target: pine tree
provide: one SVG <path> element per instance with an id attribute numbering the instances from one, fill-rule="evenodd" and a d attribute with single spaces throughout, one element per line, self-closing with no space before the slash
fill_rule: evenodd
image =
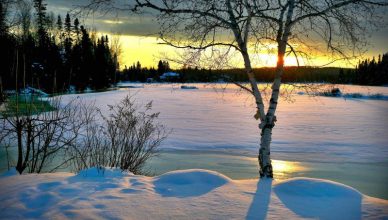
<path id="1" fill-rule="evenodd" d="M 56 28 L 57 32 L 57 36 L 59 39 L 60 44 L 64 43 L 63 42 L 63 24 L 62 19 L 60 15 L 57 16 Z"/>
<path id="2" fill-rule="evenodd" d="M 8 27 L 7 29 L 6 20 L 6 11 L 4 3 L 1 0 L 0 2 L 0 36 L 5 36 L 7 33 Z"/>
<path id="3" fill-rule="evenodd" d="M 34 0 L 34 6 L 36 11 L 37 19 L 37 23 L 38 31 L 37 29 L 39 40 L 39 46 L 41 47 L 43 47 L 48 44 L 47 43 L 48 38 L 46 28 L 46 9 L 47 11 L 46 5 L 48 5 L 44 3 L 43 0 Z"/>
<path id="4" fill-rule="evenodd" d="M 380 55 L 376 63 L 374 56 L 372 60 L 367 59 L 363 61 L 360 61 L 355 71 L 356 75 L 355 83 L 357 83 L 363 85 L 380 85 L 387 84 L 388 82 L 388 53 L 382 55 L 382 58 Z"/>
<path id="5" fill-rule="evenodd" d="M 77 41 L 79 41 L 80 30 L 79 29 L 79 23 L 80 25 L 78 18 L 75 19 L 73 25 L 74 23 L 74 32 L 76 36 Z"/>
<path id="6" fill-rule="evenodd" d="M 81 56 L 82 60 L 78 77 L 79 81 L 82 85 L 82 89 L 86 88 L 86 86 L 90 86 L 91 81 L 90 80 L 92 76 L 92 72 L 94 71 L 93 67 L 95 62 L 93 52 L 93 44 L 90 38 L 88 31 L 81 24 L 80 28 L 81 32 L 81 43 L 80 41 L 81 49 Z"/>

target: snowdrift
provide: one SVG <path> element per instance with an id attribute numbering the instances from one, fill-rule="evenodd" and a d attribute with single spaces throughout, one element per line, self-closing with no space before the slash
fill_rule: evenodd
<path id="1" fill-rule="evenodd" d="M 331 181 L 306 178 L 294 178 L 282 182 L 274 186 L 274 190 L 276 194 L 285 205 L 288 208 L 300 216 L 308 218 L 331 219 L 360 219 L 361 215 L 361 208 L 362 194 L 356 190 L 348 186 Z"/>
<path id="2" fill-rule="evenodd" d="M 0 219 L 152 219 L 277 219 L 281 218 L 294 219 L 310 218 L 329 219 L 383 219 L 388 218 L 388 201 L 369 197 L 348 186 L 326 180 L 306 178 L 295 178 L 280 182 L 273 181 L 268 179 L 260 180 L 244 180 L 236 181 L 216 172 L 196 169 L 170 172 L 156 177 L 148 177 L 124 173 L 116 169 L 104 169 L 103 173 L 100 169 L 93 168 L 83 171 L 76 175 L 69 173 L 38 174 L 20 175 L 12 170 L 0 176 L 0 208 L 1 212 Z"/>

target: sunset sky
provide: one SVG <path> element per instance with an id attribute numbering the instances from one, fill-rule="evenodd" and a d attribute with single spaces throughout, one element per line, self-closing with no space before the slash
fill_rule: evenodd
<path id="1" fill-rule="evenodd" d="M 98 32 L 111 35 L 119 33 L 120 37 L 122 51 L 121 58 L 121 69 L 126 65 L 129 66 L 138 61 L 145 67 L 157 66 L 158 60 L 168 57 L 173 57 L 182 52 L 167 46 L 158 44 L 157 31 L 158 33 L 158 24 L 151 15 L 132 15 L 127 11 L 122 11 L 118 13 L 112 13 L 104 15 L 98 14 L 91 14 L 86 18 L 80 19 L 90 28 L 96 28 Z M 388 26 L 372 32 L 369 37 L 369 43 L 365 57 L 369 57 L 388 52 Z M 48 10 L 61 15 L 63 19 L 66 13 L 78 5 L 84 5 L 88 3 L 88 0 L 47 0 Z M 276 55 L 265 52 L 260 52 L 252 55 L 254 67 L 271 66 L 276 66 Z M 300 60 L 301 65 L 324 65 L 330 61 L 322 54 L 314 54 L 315 59 L 307 61 L 305 60 Z M 239 56 L 236 54 L 233 64 L 238 67 L 242 67 L 242 62 Z M 286 60 L 286 65 L 296 65 L 296 59 L 290 56 Z M 352 64 L 340 62 L 332 63 L 331 66 L 337 66 L 352 67 Z M 388 13 L 385 13 L 383 20 L 388 20 Z M 173 67 L 180 67 L 180 64 L 172 64 Z M 269 45 L 270 47 L 276 45 Z"/>

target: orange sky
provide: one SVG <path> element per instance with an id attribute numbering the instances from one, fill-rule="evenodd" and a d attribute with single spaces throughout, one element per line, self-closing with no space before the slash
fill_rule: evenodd
<path id="1" fill-rule="evenodd" d="M 180 49 L 176 49 L 169 46 L 159 44 L 161 41 L 154 37 L 135 36 L 127 35 L 121 35 L 120 38 L 122 52 L 120 60 L 121 65 L 120 68 L 123 69 L 125 65 L 129 66 L 138 61 L 140 61 L 143 67 L 157 67 L 158 61 L 167 57 L 176 57 L 181 51 Z M 276 64 L 276 54 L 266 51 L 256 53 L 251 49 L 251 55 L 252 63 L 255 68 L 266 66 L 274 67 Z M 329 63 L 331 60 L 323 56 L 314 55 L 314 58 L 308 60 L 301 58 L 299 60 L 299 65 L 309 65 L 320 66 Z M 234 53 L 230 62 L 233 67 L 243 67 L 243 62 L 239 53 Z M 358 62 L 354 59 L 353 64 L 348 62 L 338 61 L 327 66 L 354 67 L 352 66 Z M 290 55 L 285 58 L 285 64 L 288 66 L 296 66 L 297 64 L 295 57 Z M 179 68 L 183 65 L 170 62 L 170 65 L 174 68 Z M 276 47 L 276 44 L 271 46 Z"/>

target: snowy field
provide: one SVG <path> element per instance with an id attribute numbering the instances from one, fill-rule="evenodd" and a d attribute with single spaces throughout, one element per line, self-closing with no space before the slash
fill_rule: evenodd
<path id="1" fill-rule="evenodd" d="M 360 98 L 340 97 L 311 97 L 297 90 L 280 101 L 277 117 L 278 121 L 274 129 L 272 145 L 272 159 L 274 159 L 275 179 L 280 180 L 301 176 L 328 179 L 350 185 L 365 194 L 376 197 L 388 199 L 388 148 L 387 129 L 388 115 L 388 87 L 339 86 L 344 94 L 359 93 L 364 96 Z M 230 85 L 225 90 L 225 85 L 192 84 L 199 89 L 181 89 L 179 84 L 151 84 L 138 87 L 114 91 L 63 96 L 64 103 L 78 96 L 85 100 L 94 102 L 104 112 L 106 105 L 116 103 L 129 93 L 135 97 L 140 105 L 152 100 L 154 110 L 160 112 L 160 121 L 173 131 L 161 147 L 163 153 L 148 164 L 149 172 L 159 175 L 172 170 L 197 168 L 214 170 L 234 179 L 257 178 L 257 153 L 259 137 L 257 122 L 253 118 L 255 111 L 251 97 Z M 383 96 L 377 99 L 373 98 L 377 93 Z M 140 85 L 129 84 L 136 87 Z"/>
<path id="2" fill-rule="evenodd" d="M 388 162 L 388 140 L 385 136 L 388 132 L 386 125 L 388 121 L 388 102 L 384 100 L 370 100 L 363 98 L 310 97 L 306 95 L 294 94 L 286 100 L 281 100 L 277 115 L 278 121 L 274 129 L 272 149 L 275 159 L 315 162 Z M 256 122 L 253 118 L 255 111 L 252 98 L 231 85 L 223 91 L 224 85 L 209 85 L 195 84 L 200 89 L 192 90 L 184 90 L 177 84 L 154 85 L 150 84 L 140 88 L 123 89 L 116 91 L 62 96 L 64 103 L 78 96 L 86 101 L 93 101 L 103 112 L 107 109 L 106 105 L 119 102 L 125 95 L 130 94 L 134 96 L 140 104 L 145 104 L 149 101 L 153 101 L 153 109 L 160 113 L 161 122 L 173 131 L 161 148 L 168 150 L 192 150 L 224 152 L 239 155 L 251 156 L 257 152 L 259 133 Z M 347 86 L 341 90 L 349 93 L 374 94 L 379 93 L 388 98 L 388 87 L 373 87 Z"/>
<path id="3" fill-rule="evenodd" d="M 202 170 L 194 170 L 176 171 L 153 177 L 138 176 L 114 170 L 105 170 L 104 174 L 100 173 L 95 169 L 91 168 L 76 175 L 68 173 L 38 174 L 20 175 L 10 172 L 4 174 L 0 179 L 0 219 L 143 219 L 272 219 L 341 219 L 345 220 L 370 219 L 388 219 L 388 201 L 366 196 L 354 189 L 341 184 L 325 180 L 306 178 L 295 178 L 284 181 L 260 180 L 233 180 L 217 172 Z"/>

